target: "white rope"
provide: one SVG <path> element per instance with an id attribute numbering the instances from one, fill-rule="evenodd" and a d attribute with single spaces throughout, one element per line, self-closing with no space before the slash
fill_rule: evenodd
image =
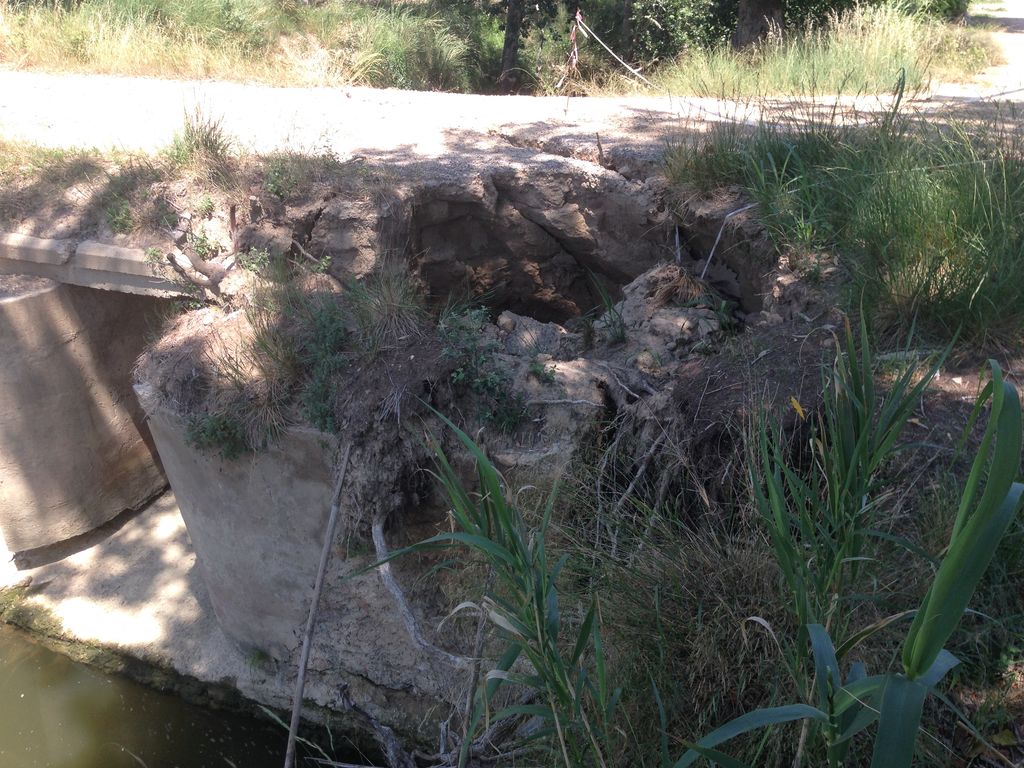
<path id="1" fill-rule="evenodd" d="M 652 88 L 656 90 L 668 92 L 663 88 L 659 88 L 642 75 L 639 70 L 630 67 L 623 58 L 608 47 L 606 43 L 597 36 L 597 33 L 592 30 L 583 19 L 583 14 L 578 7 L 575 17 L 575 22 L 579 28 L 596 40 L 604 49 L 634 77 L 641 80 Z"/>
<path id="2" fill-rule="evenodd" d="M 758 203 L 752 203 L 732 211 L 724 216 L 717 235 L 710 253 L 706 261 L 700 276 L 700 280 L 704 280 L 723 233 L 725 226 L 729 219 L 739 214 L 756 206 Z"/>
<path id="3" fill-rule="evenodd" d="M 628 71 L 643 82 L 653 88 L 668 93 L 666 90 L 657 86 L 652 82 L 640 73 L 640 71 L 632 67 L 621 58 L 584 22 L 581 13 L 577 11 L 576 18 L 576 22 L 583 31 L 592 37 L 620 64 Z"/>

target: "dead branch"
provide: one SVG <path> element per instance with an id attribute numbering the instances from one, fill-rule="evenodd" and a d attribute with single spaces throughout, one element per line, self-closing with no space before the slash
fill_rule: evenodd
<path id="1" fill-rule="evenodd" d="M 208 278 L 204 277 L 200 274 L 192 274 L 185 270 L 177 261 L 174 257 L 173 253 L 168 253 L 166 257 L 167 262 L 178 275 L 189 284 L 215 292 L 217 291 L 218 284 Z"/>
<path id="2" fill-rule="evenodd" d="M 452 654 L 432 644 L 425 639 L 404 593 L 394 577 L 389 559 L 390 552 L 384 536 L 384 525 L 386 514 L 379 510 L 374 516 L 372 523 L 372 537 L 378 562 L 382 563 L 377 569 L 381 579 L 395 601 L 400 616 L 413 642 L 420 650 L 437 657 L 457 668 L 466 668 L 471 666 L 472 660 Z"/>
<path id="3" fill-rule="evenodd" d="M 350 442 L 346 447 L 339 469 L 339 473 L 331 503 L 330 515 L 325 535 L 304 635 L 296 684 L 293 696 L 293 704 L 289 729 L 284 768 L 294 768 L 296 738 L 300 719 L 304 691 L 305 675 L 310 653 L 311 644 L 322 587 L 339 514 L 341 494 L 344 484 L 351 448 Z"/>
<path id="4" fill-rule="evenodd" d="M 215 285 L 221 281 L 225 275 L 227 270 L 222 266 L 215 262 L 206 260 L 198 255 L 190 244 L 186 242 L 180 248 L 181 252 L 185 255 L 193 269 L 199 274 L 205 277 Z"/>
<path id="5" fill-rule="evenodd" d="M 612 519 L 616 518 L 628 499 L 632 494 L 636 486 L 645 473 L 651 459 L 661 446 L 665 438 L 665 433 L 662 433 L 647 450 L 641 459 L 638 470 L 612 510 Z"/>

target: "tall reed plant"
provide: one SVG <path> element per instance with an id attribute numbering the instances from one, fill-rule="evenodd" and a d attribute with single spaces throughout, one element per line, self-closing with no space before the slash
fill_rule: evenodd
<path id="1" fill-rule="evenodd" d="M 598 605 L 595 599 L 578 622 L 563 614 L 558 581 L 568 557 L 552 558 L 547 545 L 548 530 L 557 494 L 550 494 L 538 525 L 530 525 L 510 496 L 502 477 L 481 449 L 450 421 L 441 417 L 476 464 L 478 491 L 472 494 L 464 485 L 441 448 L 436 446 L 437 476 L 449 499 L 454 530 L 429 539 L 412 549 L 460 546 L 482 558 L 494 576 L 479 603 L 464 603 L 455 610 L 474 609 L 487 618 L 507 646 L 496 665 L 482 677 L 467 718 L 466 731 L 459 758 L 460 766 L 468 762 L 482 725 L 534 718 L 542 724 L 526 737 L 528 743 L 550 736 L 561 763 L 567 768 L 583 765 L 606 766 L 606 733 L 621 692 L 611 689 L 601 641 Z M 500 688 L 514 688 L 516 698 L 509 704 L 494 708 Z"/>
<path id="2" fill-rule="evenodd" d="M 876 725 L 870 768 L 908 768 L 912 763 L 925 702 L 948 672 L 960 662 L 945 648 L 966 610 L 1005 533 L 1019 514 L 1024 487 L 1019 481 L 1022 441 L 1021 407 L 1016 387 L 1004 380 L 998 363 L 989 361 L 990 380 L 979 395 L 964 437 L 985 408 L 989 410 L 988 422 L 960 498 L 950 540 L 929 589 L 918 608 L 893 615 L 851 634 L 837 643 L 826 626 L 815 620 L 802 627 L 813 671 L 805 702 L 757 710 L 736 718 L 692 744 L 672 768 L 685 768 L 704 759 L 732 768 L 744 763 L 718 750 L 720 745 L 742 734 L 785 722 L 804 721 L 824 742 L 829 768 L 843 765 L 855 736 Z M 869 675 L 863 663 L 853 662 L 843 674 L 844 664 L 858 644 L 910 615 L 914 620 L 902 643 L 901 669 L 897 672 Z M 783 561 L 787 550 L 778 555 L 784 571 L 800 572 Z M 803 746 L 797 748 L 798 763 Z"/>
<path id="3" fill-rule="evenodd" d="M 820 417 L 810 427 L 807 456 L 795 456 L 779 429 L 761 418 L 755 429 L 755 447 L 750 461 L 752 497 L 771 539 L 775 556 L 792 599 L 792 612 L 800 627 L 819 622 L 841 637 L 845 635 L 849 617 L 844 596 L 859 589 L 863 562 L 868 559 L 871 537 L 876 534 L 884 489 L 878 477 L 896 451 L 904 427 L 942 361 L 942 357 L 927 371 L 909 364 L 883 392 L 876 387 L 874 361 L 865 323 L 861 323 L 859 348 L 847 320 L 843 345 L 832 367 L 823 373 L 823 401 Z M 802 417 L 806 416 L 800 403 L 792 403 Z"/>

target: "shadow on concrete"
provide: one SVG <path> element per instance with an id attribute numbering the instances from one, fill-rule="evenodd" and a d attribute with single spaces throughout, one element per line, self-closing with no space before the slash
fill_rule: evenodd
<path id="1" fill-rule="evenodd" d="M 0 426 L 0 457 L 5 471 L 0 495 L 6 543 L 13 550 L 33 549 L 45 543 L 80 534 L 127 509 L 141 506 L 166 485 L 150 435 L 130 384 L 135 361 L 166 308 L 163 300 L 49 283 L 46 288 L 4 300 L 4 325 L 0 333 L 6 363 L 0 377 L 4 404 Z"/>

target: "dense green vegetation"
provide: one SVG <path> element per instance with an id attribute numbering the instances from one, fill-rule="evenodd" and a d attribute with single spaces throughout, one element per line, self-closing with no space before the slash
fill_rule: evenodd
<path id="1" fill-rule="evenodd" d="M 495 91 L 502 65 L 504 4 L 487 5 L 464 0 L 376 4 L 339 0 L 315 4 L 269 0 L 94 0 L 45 3 L 0 0 L 0 60 L 24 67 L 187 78 L 250 80 L 284 85 L 353 84 L 414 89 L 487 92 Z M 729 32 L 736 22 L 736 3 L 701 0 L 639 0 L 631 5 L 601 0 L 582 9 L 588 23 L 612 48 L 653 78 L 658 86 L 678 93 L 709 92 L 715 95 L 801 89 L 810 80 L 822 89 L 875 90 L 890 82 L 898 68 L 906 69 L 911 85 L 923 84 L 930 76 L 957 78 L 978 70 L 990 55 L 979 32 L 941 23 L 934 15 L 902 5 L 873 10 L 848 3 L 790 3 L 787 22 L 794 31 L 783 41 L 772 39 L 739 53 L 728 46 Z M 565 81 L 572 7 L 547 1 L 525 9 L 516 75 L 519 89 L 540 92 L 574 92 L 606 92 L 638 87 L 638 83 L 591 38 L 580 33 L 580 66 Z M 870 40 L 869 56 L 855 55 Z"/>
<path id="2" fill-rule="evenodd" d="M 742 185 L 757 204 L 756 212 L 791 263 L 808 274 L 819 274 L 823 264 L 835 260 L 849 279 L 849 305 L 863 306 L 878 332 L 906 331 L 915 325 L 943 341 L 959 330 L 968 344 L 1014 341 L 1024 327 L 1024 159 L 1019 133 L 998 123 L 937 125 L 913 119 L 897 111 L 864 124 L 829 111 L 823 116 L 808 115 L 796 125 L 764 122 L 754 131 L 723 122 L 690 145 L 677 148 L 669 157 L 670 172 L 676 180 L 700 193 L 728 185 Z"/>
<path id="3" fill-rule="evenodd" d="M 889 90 L 902 70 L 908 87 L 916 91 L 931 80 L 956 79 L 984 67 L 992 54 L 983 36 L 923 14 L 910 14 L 896 4 L 872 7 L 866 6 L 831 15 L 822 21 L 808 20 L 785 36 L 769 38 L 742 55 L 723 45 L 698 48 L 657 70 L 656 81 L 668 91 L 676 93 L 702 93 L 716 98 L 752 94 L 854 94 Z"/>

